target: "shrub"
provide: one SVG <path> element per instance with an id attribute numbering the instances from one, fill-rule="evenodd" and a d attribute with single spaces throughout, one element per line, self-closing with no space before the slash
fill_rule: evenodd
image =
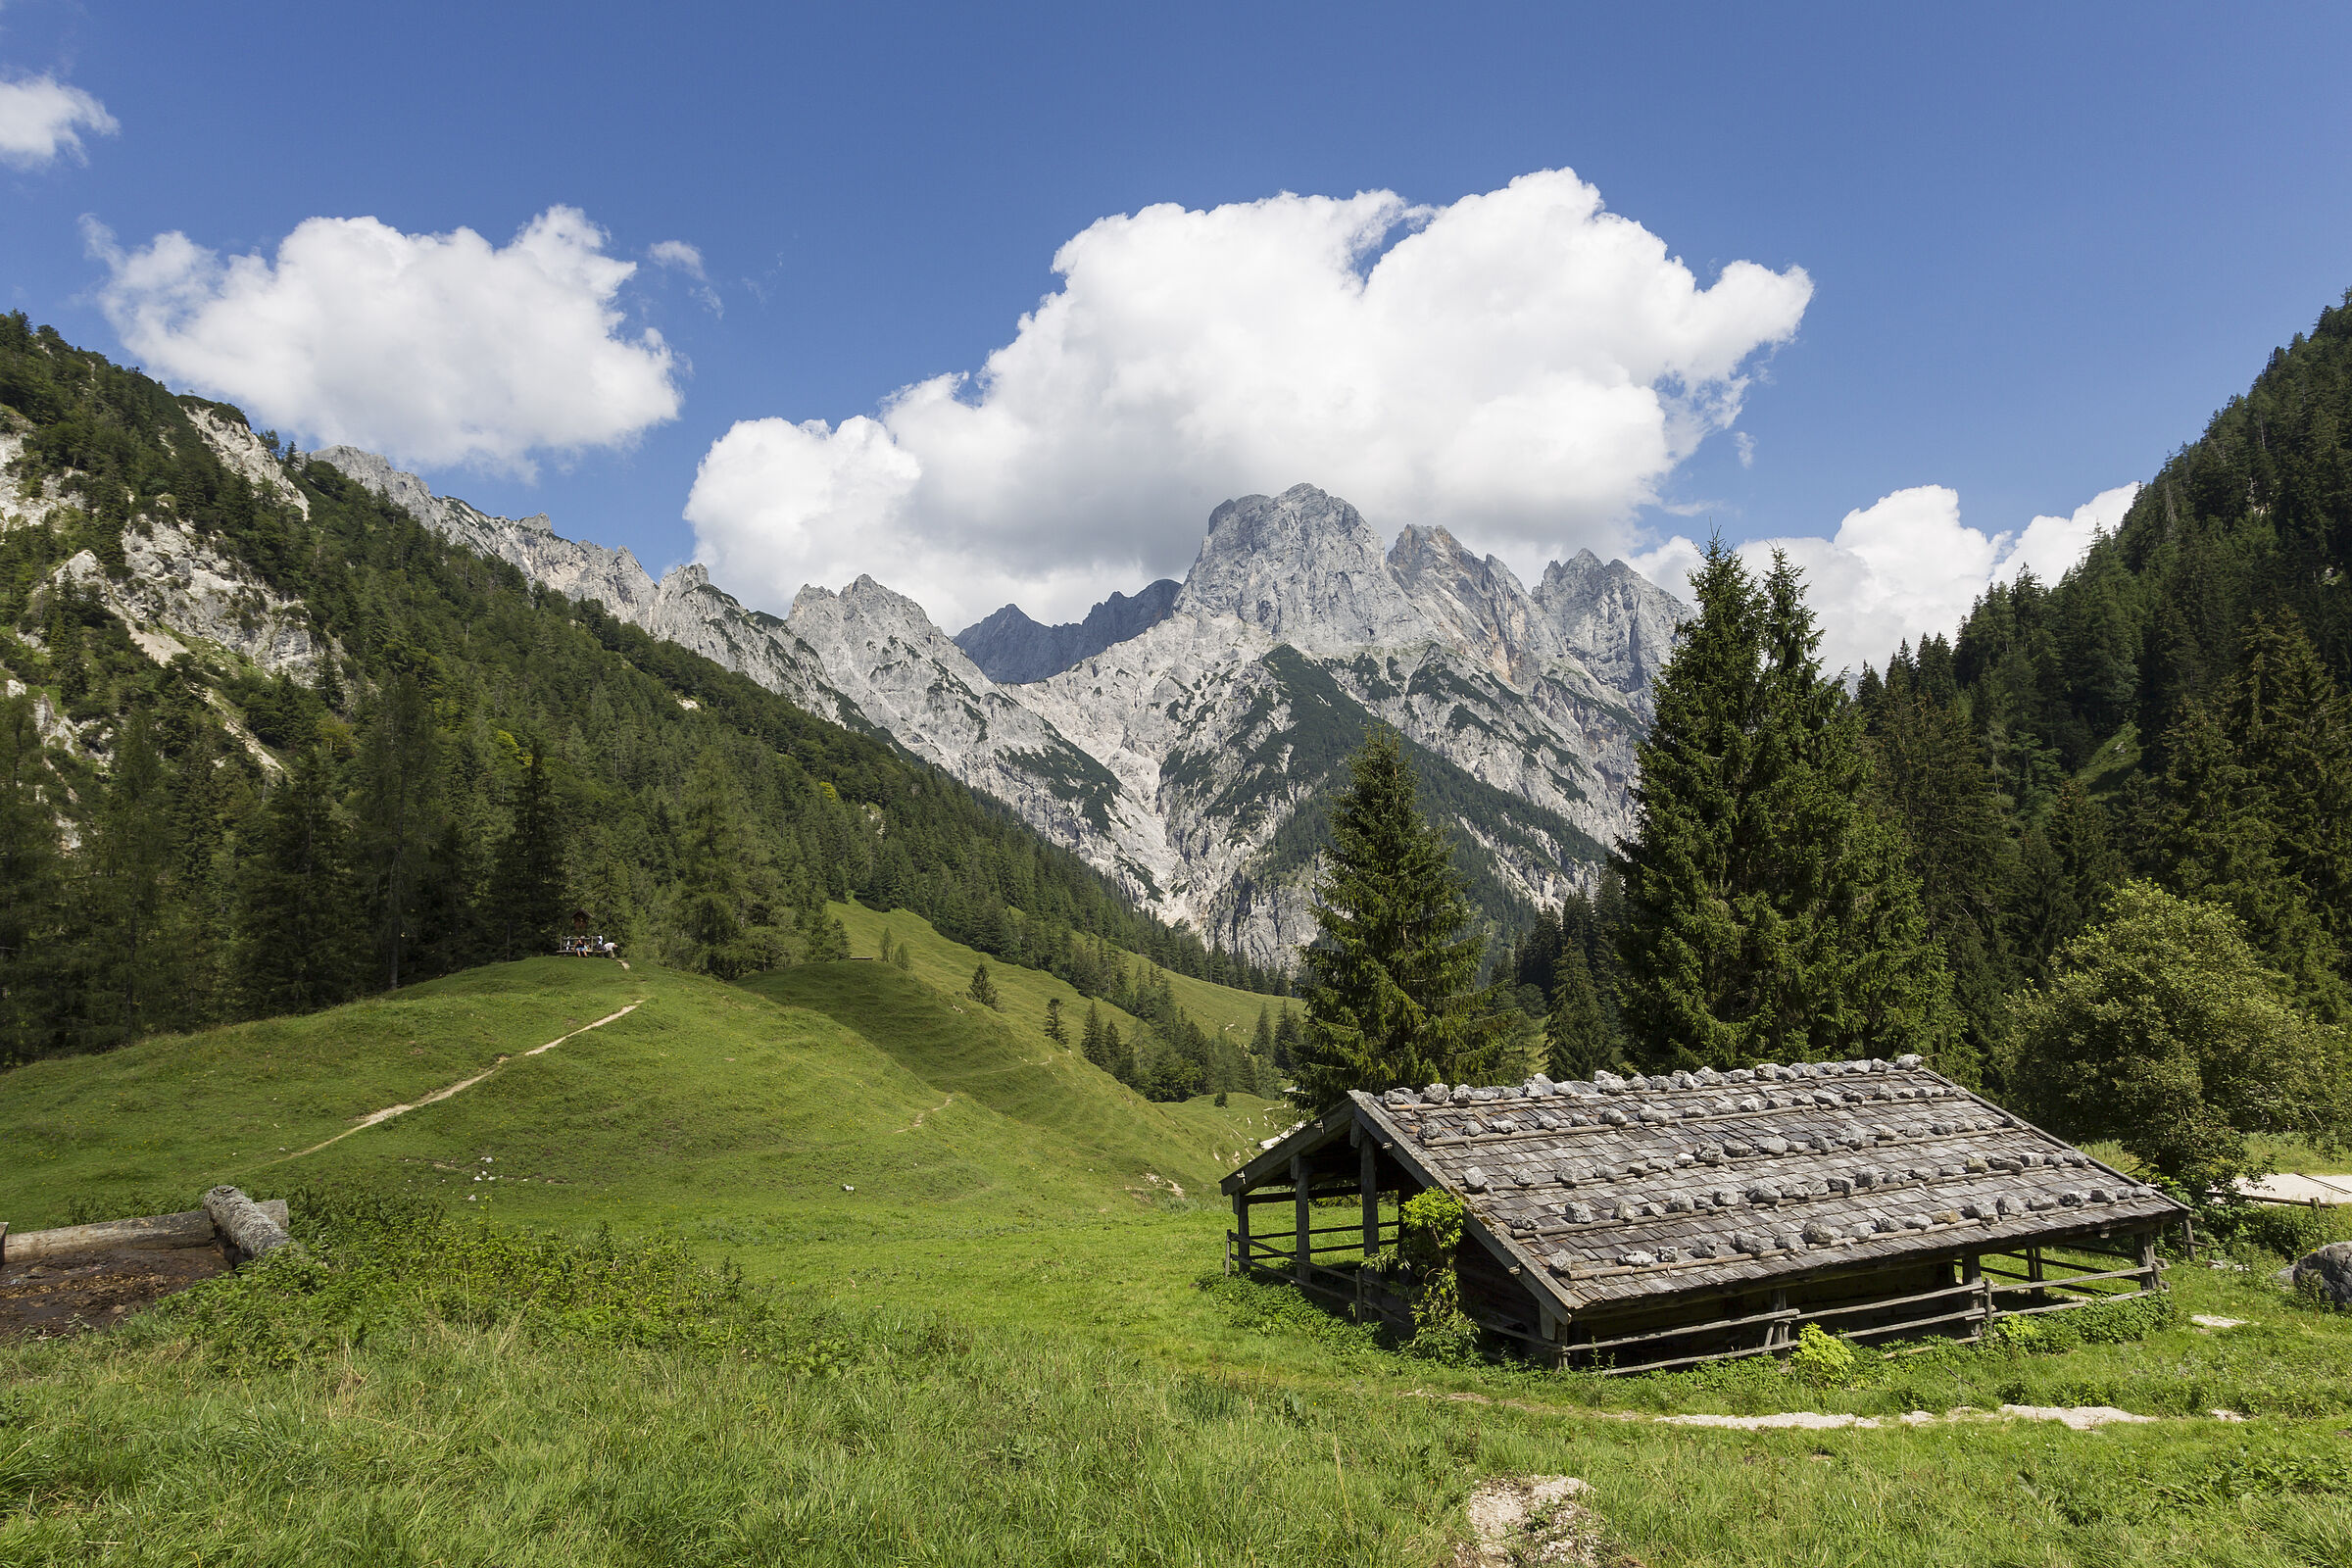
<path id="1" fill-rule="evenodd" d="M 1427 1358 L 1451 1361 L 1465 1358 L 1475 1348 L 1476 1329 L 1460 1310 L 1456 1253 L 1463 1232 L 1464 1210 L 1459 1200 L 1439 1189 L 1429 1189 L 1404 1201 L 1399 1210 L 1399 1251 L 1415 1283 L 1413 1310 L 1415 1330 L 1406 1351 Z"/>
<path id="2" fill-rule="evenodd" d="M 1813 1323 L 1805 1323 L 1801 1329 L 1797 1348 L 1789 1355 L 1789 1365 L 1799 1377 L 1816 1386 L 1839 1386 L 1850 1380 L 1856 1368 L 1858 1356 L 1851 1346 Z"/>

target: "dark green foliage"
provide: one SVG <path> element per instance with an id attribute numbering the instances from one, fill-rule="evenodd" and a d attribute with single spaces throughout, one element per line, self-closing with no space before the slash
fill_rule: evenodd
<path id="1" fill-rule="evenodd" d="M 0 532 L 0 666 L 35 693 L 0 710 L 0 856 L 17 869 L 0 892 L 0 1060 L 102 1047 L 132 1035 L 308 1005 L 545 948 L 583 915 L 589 932 L 646 944 L 654 956 L 726 972 L 839 951 L 840 930 L 820 906 L 858 891 L 1004 958 L 1070 972 L 1081 950 L 1126 950 L 1196 976 L 1219 961 L 1199 940 L 1138 914 L 1103 877 L 960 786 L 877 740 L 811 716 L 750 681 L 450 544 L 330 468 L 290 458 L 284 475 L 309 501 L 307 517 L 221 466 L 188 418 L 189 401 L 11 316 L 0 317 L 0 419 L 27 437 L 19 480 L 58 485 L 67 502 L 42 524 Z M 167 514 L 311 614 L 315 675 L 269 674 L 212 649 L 158 666 L 91 593 L 53 578 L 78 549 L 120 565 L 124 525 Z M 118 786 L 93 760 L 39 746 L 33 702 L 98 725 L 111 753 L 142 722 L 156 766 Z M 1226 982 L 1279 992 L 1283 979 L 1224 956 Z M 119 791 L 135 787 L 147 808 L 107 814 Z"/>
<path id="2" fill-rule="evenodd" d="M 2245 1143 L 2248 1132 L 2334 1135 L 2343 1128 L 2352 1060 L 2342 1034 L 2300 1013 L 2284 978 L 2262 963 L 2237 917 L 2222 906 L 2180 899 L 2143 880 L 2121 888 L 2103 918 L 2060 952 L 2057 977 L 2020 1000 L 2016 1054 L 2007 1076 L 2028 1113 L 2079 1142 L 2111 1137 L 2166 1176 L 2201 1191 L 2254 1170 Z"/>
<path id="3" fill-rule="evenodd" d="M 1419 813 L 1415 777 L 1393 731 L 1375 729 L 1352 760 L 1352 783 L 1331 810 L 1329 870 L 1317 887 L 1316 918 L 1324 939 L 1300 951 L 1310 982 L 1306 1029 L 1298 1049 L 1296 1101 L 1316 1108 L 1351 1090 L 1382 1090 L 1401 1084 L 1477 1079 L 1494 1067 L 1509 1020 L 1477 984 L 1484 941 L 1471 927 L 1471 913 L 1445 836 Z"/>
<path id="4" fill-rule="evenodd" d="M 983 960 L 977 964 L 966 993 L 968 1000 L 993 1009 L 1001 1007 L 1001 998 L 989 973 L 987 963 Z"/>
<path id="5" fill-rule="evenodd" d="M 334 797 L 335 765 L 322 746 L 298 754 L 290 762 L 286 779 L 269 794 L 238 894 L 238 990 L 250 1015 L 307 1011 L 343 1002 L 358 991 L 363 964 L 358 914 L 362 905 L 348 865 L 348 833 Z"/>
<path id="6" fill-rule="evenodd" d="M 1795 571 L 1782 559 L 1760 583 L 1718 539 L 1695 580 L 1699 612 L 1657 682 L 1657 720 L 1640 750 L 1639 828 L 1616 863 L 1624 879 L 1620 996 L 1633 1054 L 1652 1067 L 1730 1067 L 1749 1062 L 1931 1053 L 1964 1076 L 1973 1068 L 1957 1042 L 1945 969 L 1925 923 L 1902 835 L 1880 808 L 1858 712 L 1820 672 L 1814 652 L 1819 640 Z"/>
<path id="7" fill-rule="evenodd" d="M 1067 1032 L 1061 1016 L 1062 1010 L 1060 998 L 1049 998 L 1043 1028 L 1045 1034 L 1057 1045 L 1067 1046 Z"/>
<path id="8" fill-rule="evenodd" d="M 1544 1025 L 1547 1074 L 1556 1080 L 1591 1079 L 1596 1072 L 1616 1064 L 1613 1043 L 1581 945 L 1564 946 L 1556 958 L 1555 981 Z"/>

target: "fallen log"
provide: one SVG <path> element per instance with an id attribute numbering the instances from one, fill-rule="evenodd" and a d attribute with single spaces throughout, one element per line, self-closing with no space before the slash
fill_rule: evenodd
<path id="1" fill-rule="evenodd" d="M 210 1246 L 216 1239 L 216 1224 L 206 1208 L 176 1213 L 116 1220 L 31 1232 L 9 1234 L 0 1226 L 0 1264 L 26 1263 L 82 1252 L 119 1249 L 167 1249 Z M 285 1200 L 271 1200 L 255 1206 L 281 1230 L 288 1216 Z"/>
<path id="2" fill-rule="evenodd" d="M 291 1241 L 282 1223 L 233 1186 L 217 1186 L 205 1193 L 204 1207 L 217 1234 L 231 1247 L 240 1259 L 258 1259 Z"/>

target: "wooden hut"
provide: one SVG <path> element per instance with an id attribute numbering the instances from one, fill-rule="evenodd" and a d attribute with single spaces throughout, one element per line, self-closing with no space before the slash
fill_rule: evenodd
<path id="1" fill-rule="evenodd" d="M 1235 1204 L 1228 1266 L 1280 1276 L 1320 1297 L 1407 1327 L 1410 1307 L 1368 1263 L 1396 1234 L 1382 1201 L 1437 1187 L 1458 1198 L 1466 1212 L 1456 1271 L 1464 1309 L 1481 1327 L 1553 1360 L 1627 1371 L 1781 1350 L 1806 1321 L 1858 1341 L 1937 1334 L 1975 1339 L 1997 1318 L 2059 1311 L 2163 1289 L 2155 1237 L 2185 1208 L 1906 1057 L 1571 1082 L 1354 1093 L 1273 1143 L 1221 1184 Z"/>

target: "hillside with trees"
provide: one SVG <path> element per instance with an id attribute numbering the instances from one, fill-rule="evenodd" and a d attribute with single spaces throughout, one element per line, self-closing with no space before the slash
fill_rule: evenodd
<path id="1" fill-rule="evenodd" d="M 1523 932 L 1504 963 L 1524 1008 L 1544 1007 L 1558 1070 L 1613 1063 L 1649 1069 L 1912 1050 L 2082 1136 L 2120 1136 L 2163 1172 L 2203 1182 L 2245 1168 L 2247 1132 L 2338 1136 L 2348 1122 L 2352 1000 L 2352 295 L 2287 347 L 2141 490 L 2125 518 L 2054 585 L 2025 572 L 1982 596 L 1955 635 L 1903 646 L 1847 691 L 1820 678 L 1797 576 L 1783 564 L 1756 583 L 1719 547 L 1701 571 L 1699 614 L 1658 687 L 1658 721 L 1642 747 L 1642 826 L 1595 887 Z"/>
<path id="2" fill-rule="evenodd" d="M 743 677 L 523 580 L 514 568 L 457 548 L 349 480 L 264 436 L 302 507 L 222 462 L 190 416 L 244 424 L 236 411 L 172 393 L 16 316 L 0 317 L 0 431 L 17 451 L 9 475 L 44 508 L 0 525 L 0 1064 L 107 1048 L 148 1035 L 323 1006 L 498 958 L 542 953 L 577 922 L 658 961 L 725 977 L 842 951 L 828 899 L 918 912 L 952 939 L 1143 1006 L 1136 957 L 1218 983 L 1276 991 L 1282 983 L 1134 910 L 1101 875 L 960 785 L 879 740 L 819 720 Z M 163 661 L 107 600 L 129 577 L 127 547 L 161 529 L 182 530 L 243 577 L 246 603 L 293 604 L 318 656 L 307 680 L 193 638 Z M 1242 1077 L 1170 1009 L 1174 1084 Z"/>

